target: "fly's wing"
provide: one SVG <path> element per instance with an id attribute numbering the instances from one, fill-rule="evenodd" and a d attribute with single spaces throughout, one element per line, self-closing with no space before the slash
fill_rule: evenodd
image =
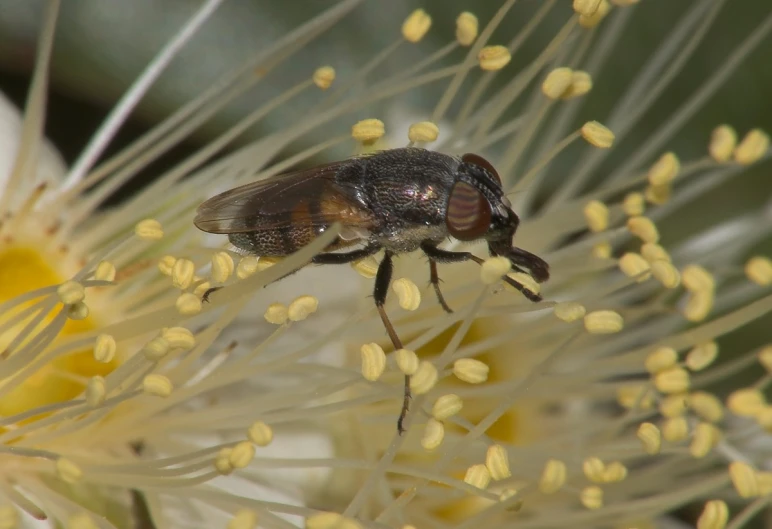
<path id="1" fill-rule="evenodd" d="M 337 183 L 336 174 L 345 162 L 334 163 L 282 174 L 262 181 L 252 183 L 227 191 L 208 200 L 199 206 L 193 223 L 202 231 L 219 234 L 227 234 L 243 232 L 256 232 L 296 225 L 320 227 L 339 222 L 346 228 L 366 231 L 372 225 L 372 217 L 358 198 L 357 190 Z"/>

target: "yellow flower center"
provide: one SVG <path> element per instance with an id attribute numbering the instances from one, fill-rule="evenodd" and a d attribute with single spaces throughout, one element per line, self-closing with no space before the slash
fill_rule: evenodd
<path id="1" fill-rule="evenodd" d="M 0 380 L 0 416 L 8 417 L 42 406 L 71 399 L 82 393 L 89 377 L 108 374 L 117 366 L 116 360 L 106 363 L 97 362 L 90 347 L 59 356 L 30 373 L 20 375 L 21 371 L 29 368 L 34 362 L 33 357 L 24 362 L 23 367 L 10 376 L 5 372 Z M 60 284 L 64 278 L 56 267 L 63 259 L 52 259 L 33 247 L 11 244 L 0 249 L 0 303 L 4 303 L 20 295 L 40 288 Z M 16 305 L 0 313 L 0 359 L 7 361 L 20 351 L 54 319 L 58 308 L 48 314 L 33 328 L 27 328 L 37 315 L 35 311 L 22 315 L 40 300 L 30 300 Z M 64 338 L 92 331 L 98 325 L 93 315 L 81 320 L 68 319 L 53 343 L 53 348 Z"/>

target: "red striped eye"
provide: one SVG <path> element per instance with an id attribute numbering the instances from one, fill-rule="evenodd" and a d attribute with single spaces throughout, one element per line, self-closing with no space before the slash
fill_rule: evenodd
<path id="1" fill-rule="evenodd" d="M 474 186 L 458 180 L 454 185 L 451 191 L 447 209 L 446 222 L 449 233 L 454 237 L 462 241 L 471 241 L 479 238 L 489 230 L 491 219 L 491 208 L 488 201 Z"/>
<path id="2" fill-rule="evenodd" d="M 501 185 L 501 180 L 496 170 L 491 163 L 482 157 L 476 154 L 470 153 L 466 153 L 461 158 L 462 162 L 473 165 L 476 165 L 486 170 L 495 178 L 497 182 Z"/>

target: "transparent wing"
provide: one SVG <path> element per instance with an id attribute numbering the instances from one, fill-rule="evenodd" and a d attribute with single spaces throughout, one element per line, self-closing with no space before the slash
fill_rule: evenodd
<path id="1" fill-rule="evenodd" d="M 208 200 L 199 206 L 194 222 L 197 227 L 205 232 L 223 234 L 269 230 L 294 225 L 327 226 L 338 221 L 345 227 L 367 230 L 372 225 L 372 217 L 360 200 L 357 189 L 344 186 L 336 182 L 336 173 L 345 162 L 336 162 L 329 164 L 283 174 L 261 181 L 252 183 L 227 191 Z"/>

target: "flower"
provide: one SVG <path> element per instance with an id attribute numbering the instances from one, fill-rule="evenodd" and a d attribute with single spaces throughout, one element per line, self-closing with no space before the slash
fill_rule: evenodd
<path id="1" fill-rule="evenodd" d="M 772 263 L 755 249 L 770 236 L 769 198 L 687 230 L 680 210 L 701 202 L 713 188 L 730 188 L 770 155 L 768 135 L 758 128 L 739 135 L 727 123 L 703 132 L 704 155 L 681 155 L 669 146 L 673 135 L 770 30 L 769 18 L 753 29 L 706 84 L 641 143 L 632 133 L 711 26 L 718 8 L 696 1 L 609 115 L 582 115 L 602 93 L 603 61 L 635 12 L 631 1 L 577 1 L 572 4 L 545 3 L 512 42 L 489 40 L 515 3 L 508 1 L 486 22 L 467 12 L 458 16 L 457 41 L 396 75 L 375 75 L 359 93 L 344 81 L 338 93 L 332 66 L 318 68 L 120 206 L 98 209 L 117 186 L 264 75 L 264 67 L 299 48 L 290 38 L 174 115 L 117 157 L 91 167 L 112 131 L 112 120 L 66 175 L 39 186 L 41 122 L 49 24 L 41 39 L 41 64 L 25 115 L 23 139 L 1 199 L 7 211 L 0 266 L 7 278 L 0 320 L 5 351 L 1 380 L 0 491 L 5 526 L 13 527 L 20 512 L 76 527 L 225 525 L 236 528 L 304 523 L 306 527 L 491 527 L 637 526 L 658 521 L 684 506 L 704 502 L 697 527 L 724 527 L 732 509 L 738 526 L 766 506 L 771 485 L 765 436 L 772 423 L 763 391 L 769 375 L 750 385 L 734 375 L 748 366 L 772 368 L 771 351 L 763 341 L 730 339 L 772 311 Z M 536 304 L 507 287 L 500 259 L 441 267 L 443 294 L 456 313 L 448 315 L 425 288 L 426 264 L 414 256 L 400 256 L 387 311 L 405 347 L 390 344 L 368 294 L 375 260 L 356 262 L 364 292 L 348 293 L 352 270 L 304 270 L 260 291 L 304 265 L 337 235 L 335 227 L 298 253 L 279 262 L 236 253 L 196 234 L 190 223 L 196 205 L 222 188 L 282 172 L 318 154 L 353 147 L 357 153 L 389 146 L 390 117 L 359 115 L 380 100 L 398 101 L 411 89 L 443 80 L 445 94 L 409 124 L 408 141 L 454 154 L 483 151 L 495 167 L 522 220 L 514 243 L 548 260 L 552 276 Z M 303 95 L 316 101 L 315 112 L 269 136 L 223 155 L 222 149 L 273 109 Z M 564 21 L 535 58 L 512 76 L 527 36 L 549 14 Z M 359 2 L 344 0 L 294 33 L 308 40 L 332 26 Z M 403 46 L 418 46 L 432 25 L 430 13 L 418 9 L 402 25 Z M 284 158 L 277 153 L 320 126 L 330 130 L 327 140 Z M 406 374 L 413 394 L 403 436 L 395 428 Z M 176 49 L 217 3 L 209 2 L 166 49 Z M 533 293 L 541 286 L 525 273 L 508 273 Z M 254 296 L 264 305 L 266 326 L 255 324 Z M 364 68 L 376 71 L 386 52 Z M 441 62 L 454 52 L 459 58 L 449 66 Z M 326 285 L 307 282 L 317 272 Z"/>

